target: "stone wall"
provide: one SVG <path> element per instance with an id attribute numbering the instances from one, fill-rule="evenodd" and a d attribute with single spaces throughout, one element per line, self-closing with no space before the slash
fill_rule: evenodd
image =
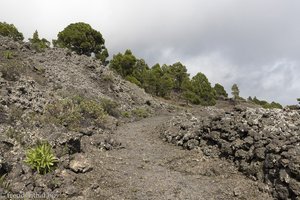
<path id="1" fill-rule="evenodd" d="M 253 179 L 265 183 L 276 199 L 300 199 L 300 115 L 299 111 L 293 111 L 288 109 L 280 110 L 250 109 L 252 108 L 235 107 L 233 111 L 227 112 L 220 110 L 214 110 L 214 114 L 209 115 L 213 111 L 207 111 L 208 115 L 203 115 L 195 116 L 189 113 L 184 113 L 175 117 L 163 126 L 162 134 L 162 138 L 167 141 L 183 147 L 187 149 L 201 148 L 205 155 L 225 158 L 234 162 L 241 172 Z"/>

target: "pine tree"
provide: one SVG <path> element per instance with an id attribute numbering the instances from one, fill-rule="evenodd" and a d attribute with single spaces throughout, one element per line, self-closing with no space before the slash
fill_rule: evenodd
<path id="1" fill-rule="evenodd" d="M 233 84 L 232 89 L 231 87 L 233 97 L 235 98 L 233 99 L 239 99 L 239 92 L 240 92 L 237 84 Z"/>

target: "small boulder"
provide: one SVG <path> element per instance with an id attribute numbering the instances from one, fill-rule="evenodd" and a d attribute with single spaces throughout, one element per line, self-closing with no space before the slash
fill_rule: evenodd
<path id="1" fill-rule="evenodd" d="M 81 154 L 76 154 L 73 160 L 71 160 L 69 165 L 70 169 L 76 173 L 85 173 L 92 170 L 93 169 L 91 165 L 91 161 L 88 159 L 87 159 L 85 155 Z"/>

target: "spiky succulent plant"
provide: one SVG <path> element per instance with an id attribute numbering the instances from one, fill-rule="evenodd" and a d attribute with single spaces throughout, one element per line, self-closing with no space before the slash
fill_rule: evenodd
<path id="1" fill-rule="evenodd" d="M 29 149 L 26 155 L 26 159 L 25 162 L 39 173 L 41 174 L 45 174 L 51 171 L 54 167 L 58 160 L 53 153 L 51 145 L 48 143 L 43 143 L 38 145 L 34 148 Z"/>

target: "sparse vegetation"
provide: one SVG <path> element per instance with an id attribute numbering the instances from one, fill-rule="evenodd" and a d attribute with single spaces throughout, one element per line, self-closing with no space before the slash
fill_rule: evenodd
<path id="1" fill-rule="evenodd" d="M 9 51 L 5 51 L 4 50 L 3 55 L 6 59 L 12 59 L 14 57 L 13 52 Z"/>
<path id="2" fill-rule="evenodd" d="M 131 117 L 131 113 L 127 111 L 123 111 L 122 113 L 121 111 L 121 115 L 126 118 L 130 118 Z"/>
<path id="3" fill-rule="evenodd" d="M 76 96 L 72 98 L 67 98 L 54 102 L 51 104 L 47 105 L 46 110 L 46 115 L 44 120 L 47 122 L 51 122 L 65 126 L 70 129 L 75 129 L 82 125 L 92 124 L 94 125 L 98 125 L 102 124 L 105 118 L 106 114 L 101 104 L 93 100 L 87 99 L 80 96 Z"/>
<path id="4" fill-rule="evenodd" d="M 19 144 L 24 145 L 24 135 L 22 133 L 11 127 L 7 129 L 5 133 L 6 136 L 15 140 L 19 143 Z"/>
<path id="5" fill-rule="evenodd" d="M 106 74 L 102 74 L 102 79 L 106 82 L 112 83 L 114 78 L 112 73 L 104 73 Z"/>
<path id="6" fill-rule="evenodd" d="M 147 118 L 149 115 L 149 111 L 143 108 L 137 108 L 131 111 L 132 115 L 138 118 Z"/>
<path id="7" fill-rule="evenodd" d="M 119 117 L 120 115 L 120 111 L 118 109 L 118 105 L 115 101 L 108 99 L 103 99 L 105 98 L 101 99 L 101 105 L 105 112 L 110 115 L 115 117 Z"/>
<path id="8" fill-rule="evenodd" d="M 11 190 L 10 187 L 10 183 L 7 181 L 6 180 L 7 174 L 3 174 L 5 175 L 0 176 L 0 188 L 4 189 L 5 190 Z"/>
<path id="9" fill-rule="evenodd" d="M 45 142 L 44 143 L 38 144 L 36 147 L 29 149 L 27 153 L 26 154 L 26 158 L 25 162 L 33 169 L 37 170 L 37 172 L 41 174 L 45 174 L 53 170 L 55 166 L 55 165 L 58 161 L 58 159 L 53 154 L 51 145 Z"/>
<path id="10" fill-rule="evenodd" d="M 274 102 L 268 103 L 268 102 L 264 100 L 260 100 L 256 98 L 258 97 L 251 98 L 253 97 L 249 97 L 248 100 L 249 101 L 255 104 L 262 106 L 264 108 L 269 109 L 273 109 L 278 108 L 276 109 L 281 109 L 283 108 L 282 105 L 273 101 Z"/>
<path id="11" fill-rule="evenodd" d="M 2 73 L 2 77 L 6 80 L 11 81 L 17 81 L 20 77 L 21 73 L 24 71 L 24 67 L 20 64 L 16 62 L 12 61 L 4 63 L 2 63 L 0 65 L 0 72 Z"/>
<path id="12" fill-rule="evenodd" d="M 44 38 L 40 39 L 38 33 L 37 29 L 34 33 L 32 38 L 29 38 L 29 42 L 30 41 L 33 48 L 34 49 L 38 52 L 43 52 L 45 49 L 50 47 L 50 42 Z"/>

